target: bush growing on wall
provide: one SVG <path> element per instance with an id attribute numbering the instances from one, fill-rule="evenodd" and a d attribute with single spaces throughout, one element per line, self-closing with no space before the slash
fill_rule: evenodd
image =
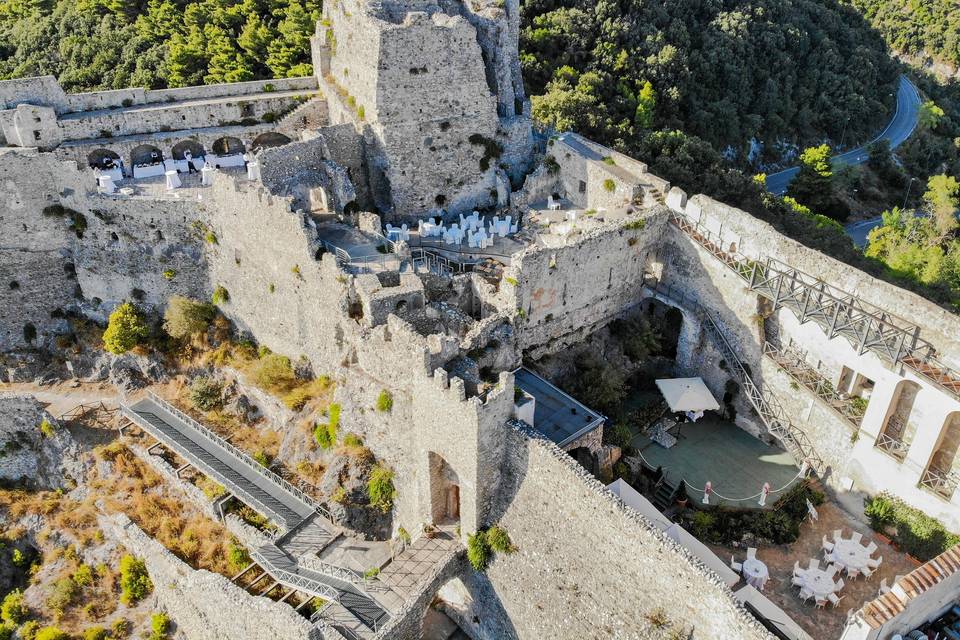
<path id="1" fill-rule="evenodd" d="M 148 336 L 148 329 L 142 315 L 132 303 L 127 302 L 118 306 L 109 316 L 108 326 L 103 335 L 104 346 L 110 352 L 116 354 L 123 354 L 139 344 Z"/>
<path id="2" fill-rule="evenodd" d="M 180 296 L 172 296 L 169 300 L 164 315 L 163 329 L 173 338 L 182 339 L 205 332 L 208 328 L 216 315 L 216 310 L 213 305 L 196 301 Z"/>
<path id="3" fill-rule="evenodd" d="M 380 412 L 388 412 L 392 410 L 393 402 L 393 398 L 389 391 L 384 389 L 379 393 L 376 403 L 376 409 Z"/>
<path id="4" fill-rule="evenodd" d="M 396 492 L 393 480 L 394 474 L 390 469 L 379 463 L 372 471 L 367 486 L 367 491 L 371 506 L 375 506 L 385 513 L 392 507 Z"/>
<path id="5" fill-rule="evenodd" d="M 121 603 L 129 606 L 137 603 L 153 590 L 153 585 L 143 561 L 129 554 L 122 557 L 120 564 Z"/>
<path id="6" fill-rule="evenodd" d="M 220 306 L 229 301 L 230 298 L 229 293 L 226 288 L 219 284 L 215 289 L 212 296 L 212 303 L 215 305 Z"/>
<path id="7" fill-rule="evenodd" d="M 515 552 L 516 548 L 513 544 L 506 530 L 502 526 L 496 525 L 486 530 L 479 530 L 475 533 L 468 536 L 467 553 L 469 562 L 474 569 L 479 572 L 485 571 L 492 557 L 493 552 L 509 554 Z"/>
<path id="8" fill-rule="evenodd" d="M 5 596 L 0 607 L 0 619 L 4 623 L 15 625 L 22 623 L 30 613 L 26 605 L 21 590 L 13 590 Z"/>

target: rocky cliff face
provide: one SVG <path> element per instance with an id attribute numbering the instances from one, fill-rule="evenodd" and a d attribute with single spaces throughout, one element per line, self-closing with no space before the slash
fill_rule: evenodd
<path id="1" fill-rule="evenodd" d="M 65 488 L 72 482 L 77 483 L 83 480 L 90 464 L 81 460 L 81 448 L 68 431 L 51 416 L 45 412 L 39 402 L 32 398 L 24 396 L 0 397 L 0 483 L 23 486 L 39 489 L 56 489 Z"/>

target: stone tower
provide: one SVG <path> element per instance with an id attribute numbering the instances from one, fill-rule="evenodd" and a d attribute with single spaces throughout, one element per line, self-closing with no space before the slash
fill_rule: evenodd
<path id="1" fill-rule="evenodd" d="M 523 89 L 518 56 L 519 0 L 476 0 L 468 5 L 456 0 L 411 0 L 380 2 L 373 0 L 337 0 L 324 4 L 324 16 L 311 43 L 315 70 L 329 102 L 331 123 L 351 122 L 363 133 L 374 201 L 390 220 L 420 215 L 439 206 L 454 211 L 505 203 L 512 181 L 517 185 L 530 166 L 532 143 L 529 103 Z"/>

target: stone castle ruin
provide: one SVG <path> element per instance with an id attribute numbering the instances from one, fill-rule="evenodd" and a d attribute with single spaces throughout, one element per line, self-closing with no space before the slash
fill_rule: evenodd
<path id="1" fill-rule="evenodd" d="M 598 460 L 605 455 L 596 414 L 568 397 L 551 397 L 578 416 L 552 434 L 539 429 L 523 399 L 546 400 L 516 383 L 520 365 L 559 353 L 653 300 L 676 311 L 676 373 L 702 376 L 717 398 L 737 387 L 729 399 L 741 428 L 779 445 L 837 491 L 890 492 L 960 530 L 960 319 L 941 308 L 792 241 L 748 214 L 701 195 L 689 197 L 630 158 L 571 133 L 547 139 L 532 131 L 517 55 L 519 3 L 337 0 L 326 4 L 312 44 L 315 76 L 157 91 L 135 89 L 67 95 L 51 77 L 0 82 L 0 347 L 14 357 L 36 347 L 55 350 L 71 313 L 102 321 L 124 299 L 159 310 L 173 294 L 208 300 L 215 287 L 230 292 L 220 308 L 241 333 L 341 380 L 342 421 L 397 472 L 393 526 L 419 532 L 423 525 L 457 525 L 457 541 L 496 522 L 507 528 L 519 551 L 498 557 L 485 574 L 468 569 L 461 550 L 445 559 L 425 583 L 400 601 L 379 601 L 389 622 L 351 627 L 360 637 L 417 638 L 424 612 L 439 592 L 461 628 L 472 638 L 551 637 L 658 637 L 643 612 L 663 609 L 694 638 L 768 638 L 769 633 L 709 568 L 621 501 L 564 452 L 582 447 Z M 868 400 L 864 413 L 852 416 L 795 381 L 833 379 L 838 392 Z M 237 610 L 190 611 L 187 633 L 206 638 L 202 620 L 249 615 Z M 290 637 L 341 637 L 337 621 L 291 626 Z M 432 240 L 427 217 L 442 217 L 447 231 L 470 228 L 471 240 Z M 363 410 L 383 388 L 395 399 L 389 417 Z M 476 238 L 473 211 L 483 226 L 506 223 L 505 232 Z M 210 169 L 202 178 L 188 173 L 186 150 Z M 189 596 L 191 585 L 181 579 L 176 594 Z M 182 187 L 167 188 L 172 173 Z"/>

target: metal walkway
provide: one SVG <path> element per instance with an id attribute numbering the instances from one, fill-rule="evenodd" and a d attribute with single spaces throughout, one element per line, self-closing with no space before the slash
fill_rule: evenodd
<path id="1" fill-rule="evenodd" d="M 801 323 L 813 321 L 824 330 L 828 340 L 841 335 L 861 354 L 870 351 L 893 366 L 902 365 L 941 387 L 955 398 L 960 399 L 960 374 L 939 360 L 934 346 L 919 337 L 920 327 L 861 300 L 854 295 L 838 289 L 773 258 L 752 259 L 739 253 L 724 250 L 722 240 L 710 231 L 679 213 L 672 211 L 671 222 L 697 243 L 733 270 L 747 285 L 749 289 L 771 301 L 775 308 L 787 308 L 795 314 Z"/>
<path id="2" fill-rule="evenodd" d="M 359 587 L 375 589 L 356 572 L 322 562 L 317 557 L 299 564 L 297 556 L 306 556 L 323 548 L 340 533 L 328 520 L 330 514 L 303 492 L 156 395 L 151 393 L 147 397 L 121 408 L 122 415 L 171 449 L 203 473 L 224 486 L 229 492 L 249 506 L 277 523 L 286 532 L 274 541 L 251 552 L 251 556 L 276 582 L 335 603 L 371 631 L 379 629 L 390 617 L 386 610 Z"/>
<path id="3" fill-rule="evenodd" d="M 315 512 L 316 507 L 307 496 L 207 429 L 166 402 L 152 395 L 122 408 L 122 414 L 158 440 L 169 446 L 180 456 L 223 486 L 244 503 L 271 519 L 283 529 L 292 529 Z"/>

